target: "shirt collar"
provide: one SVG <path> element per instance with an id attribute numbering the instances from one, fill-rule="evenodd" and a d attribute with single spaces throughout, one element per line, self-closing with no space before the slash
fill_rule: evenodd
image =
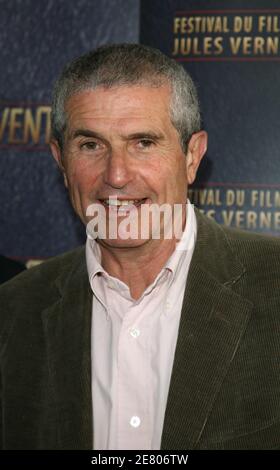
<path id="1" fill-rule="evenodd" d="M 197 234 L 197 224 L 193 204 L 192 205 L 188 199 L 187 206 L 187 218 L 184 230 L 181 239 L 176 243 L 176 247 L 174 251 L 170 257 L 167 261 L 163 269 L 165 268 L 170 270 L 172 274 L 172 280 L 176 275 L 179 270 L 185 258 L 187 252 L 192 253 L 194 248 L 195 243 Z"/>

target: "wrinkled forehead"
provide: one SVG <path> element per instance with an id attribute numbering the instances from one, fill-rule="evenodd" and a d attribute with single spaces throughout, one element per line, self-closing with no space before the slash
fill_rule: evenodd
<path id="1" fill-rule="evenodd" d="M 84 121 L 92 119 L 99 120 L 103 119 L 109 121 L 123 119 L 148 119 L 155 120 L 166 119 L 170 122 L 170 104 L 171 94 L 170 87 L 166 85 L 158 87 L 147 85 L 137 85 L 128 86 L 119 86 L 109 87 L 99 86 L 93 89 L 91 88 L 79 91 L 69 97 L 65 104 L 66 117 L 68 125 L 73 125 L 73 121 Z"/>

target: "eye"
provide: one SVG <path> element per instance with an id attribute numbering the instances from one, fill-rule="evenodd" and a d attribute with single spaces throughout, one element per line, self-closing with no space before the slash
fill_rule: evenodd
<path id="1" fill-rule="evenodd" d="M 100 150 L 101 146 L 98 142 L 94 141 L 89 141 L 81 144 L 81 149 L 90 150 Z"/>
<path id="2" fill-rule="evenodd" d="M 150 139 L 142 139 L 138 141 L 138 147 L 141 149 L 148 149 L 154 145 L 154 142 Z"/>

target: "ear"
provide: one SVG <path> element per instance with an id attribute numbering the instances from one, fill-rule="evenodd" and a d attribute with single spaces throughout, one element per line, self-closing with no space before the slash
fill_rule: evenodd
<path id="1" fill-rule="evenodd" d="M 63 156 L 61 148 L 57 140 L 53 139 L 50 142 L 50 146 L 51 152 L 59 167 L 63 175 L 64 183 L 65 187 L 68 188 L 68 182 L 67 178 L 64 164 L 63 160 Z"/>
<path id="2" fill-rule="evenodd" d="M 195 179 L 198 167 L 207 149 L 207 144 L 208 136 L 206 131 L 200 131 L 193 134 L 189 142 L 187 151 L 186 160 L 186 173 L 188 184 L 192 184 Z"/>

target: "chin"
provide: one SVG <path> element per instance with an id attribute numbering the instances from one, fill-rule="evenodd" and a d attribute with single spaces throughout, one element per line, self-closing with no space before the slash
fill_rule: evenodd
<path id="1" fill-rule="evenodd" d="M 107 238 L 109 239 L 98 239 L 98 243 L 99 243 L 104 246 L 112 248 L 120 248 L 124 249 L 129 248 L 137 248 L 142 246 L 144 245 L 149 241 L 146 239 L 126 239 L 128 240 L 120 239 L 111 239 Z"/>

